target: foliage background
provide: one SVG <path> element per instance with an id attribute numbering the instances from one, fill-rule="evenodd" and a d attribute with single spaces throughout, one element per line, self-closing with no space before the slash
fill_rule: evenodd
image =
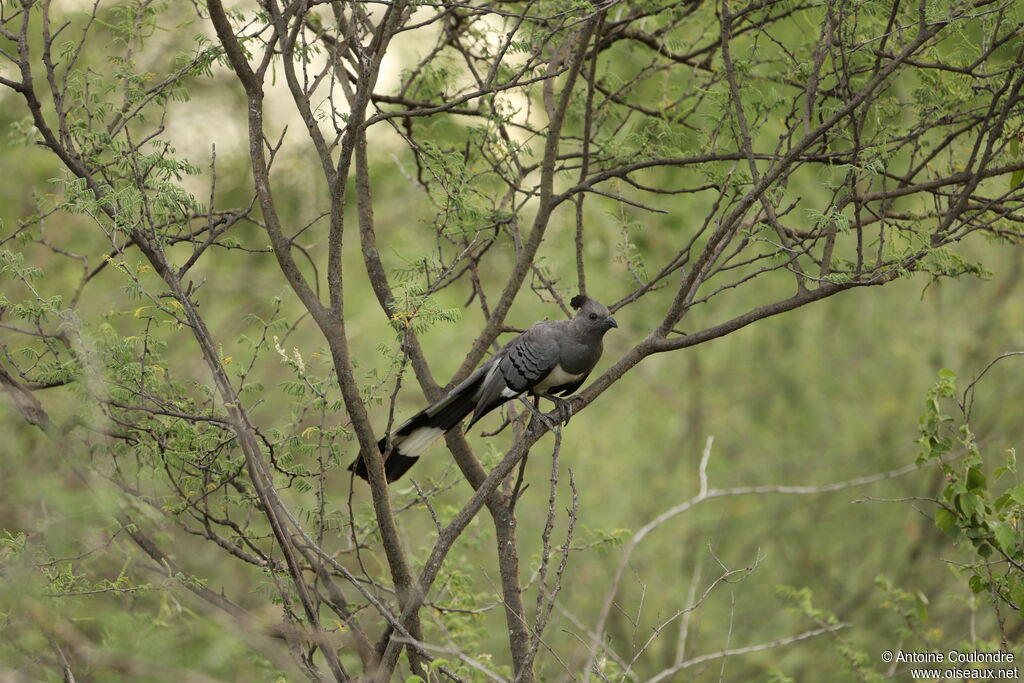
<path id="1" fill-rule="evenodd" d="M 925 274 L 839 295 L 689 349 L 647 358 L 565 428 L 561 457 L 564 502 L 570 468 L 580 497 L 578 543 L 589 547 L 572 556 L 547 641 L 556 649 L 571 650 L 592 623 L 630 532 L 699 490 L 698 465 L 709 436 L 714 438 L 706 475 L 715 488 L 755 485 L 818 486 L 900 468 L 915 461 L 922 403 L 943 366 L 969 379 L 1001 352 L 1024 347 L 1023 253 L 1002 241 L 974 239 L 959 252 L 987 274 L 934 281 Z M 883 649 L 1017 646 L 1022 632 L 1016 614 L 1001 628 L 985 595 L 975 595 L 950 561 L 967 558 L 929 519 L 935 510 L 928 502 L 867 500 L 937 496 L 943 482 L 933 468 L 860 487 L 820 493 L 746 495 L 707 501 L 655 530 L 631 558 L 608 632 L 618 643 L 642 644 L 662 620 L 688 604 L 724 569 L 751 569 L 716 587 L 687 620 L 686 651 L 703 654 L 773 641 L 816 628 L 814 607 L 835 615 L 847 629 L 750 654 L 716 659 L 683 672 L 678 680 L 824 680 L 825 671 L 860 681 L 888 674 L 878 655 Z M 55 633 L 83 658 L 94 680 L 270 680 L 292 675 L 259 633 L 244 633 L 157 572 L 118 530 L 117 511 L 125 494 L 102 477 L 109 454 L 99 440 L 60 447 L 1 401 L 0 527 L 8 540 L 0 552 L 0 678 L 57 677 L 48 640 Z M 234 206 L 250 201 L 242 96 L 222 64 L 214 64 L 210 77 L 194 79 L 168 108 L 162 137 L 201 172 L 180 182 L 199 199 L 209 192 L 210 149 L 216 149 L 218 203 Z M 198 266 L 205 314 L 226 358 L 239 365 L 252 356 L 253 319 L 296 321 L 302 313 L 269 252 L 211 251 Z M 651 263 L 710 209 L 710 198 L 685 195 L 657 200 L 667 214 L 632 212 L 624 245 L 621 208 L 610 202 L 588 222 L 588 290 L 606 301 L 620 297 L 630 284 L 629 261 Z M 491 527 L 477 519 L 449 559 L 438 604 L 448 601 L 473 611 L 438 616 L 450 639 L 482 661 L 506 667 L 504 617 L 496 600 Z M 435 209 L 410 179 L 412 160 L 395 136 L 378 131 L 370 140 L 372 173 L 385 265 L 395 273 L 433 250 Z M 4 237 L 63 193 L 51 154 L 26 141 L 26 123 L 15 92 L 0 92 L 0 126 L 5 132 L 0 211 Z M 226 561 L 220 550 L 169 525 L 151 510 L 144 517 L 193 578 L 270 618 L 275 612 L 266 574 Z M 359 379 L 374 388 L 390 374 L 397 342 L 367 283 L 353 280 L 346 291 L 347 320 Z M 979 385 L 972 427 L 988 454 L 1022 443 L 1020 360 L 1008 360 Z M 131 335 L 148 315 L 117 268 L 107 267 L 90 284 L 75 313 L 95 334 Z M 264 388 L 253 418 L 282 433 L 301 433 L 316 420 L 299 415 L 310 396 L 295 393 L 295 373 L 271 347 L 253 368 Z M 325 191 L 302 147 L 285 148 L 275 163 L 277 200 L 297 226 L 316 217 L 308 195 Z M 524 582 L 535 565 L 545 516 L 550 463 L 542 445 L 527 466 L 528 489 L 518 511 Z M 427 328 L 420 338 L 438 378 L 449 378 L 462 360 L 466 341 L 484 322 L 476 308 Z M 210 32 L 181 7 L 162 14 L 138 64 L 190 50 L 194 34 Z M 88 217 L 60 211 L 31 230 L 32 238 L 48 235 L 66 251 L 96 255 L 104 244 Z M 82 273 L 79 263 L 28 242 L 25 261 L 43 272 L 46 292 L 69 296 Z M 318 331 L 307 321 L 276 330 L 284 353 L 327 376 L 328 356 Z M 210 383 L 185 332 L 162 327 L 164 361 L 181 383 Z M 659 322 L 653 307 L 626 309 L 606 343 L 606 365 Z M 105 419 L 73 385 L 37 392 L 51 415 L 97 423 Z M 717 309 L 697 308 L 683 326 L 696 329 L 759 304 L 765 291 L 737 290 Z M 415 555 L 427 549 L 435 531 L 427 509 L 418 504 L 401 515 L 403 540 Z M 559 314 L 557 308 L 525 293 L 517 299 L 509 320 L 516 327 Z M 654 644 L 654 658 L 635 673 L 642 680 L 673 662 L 679 620 Z M 819 177 L 809 172 L 791 179 L 788 191 L 824 206 L 831 196 Z M 458 477 L 440 445 L 414 472 L 418 480 Z M 551 223 L 549 253 L 572 253 L 573 220 L 568 212 Z M 350 483 L 343 469 L 330 475 L 327 507 L 344 517 Z M 432 505 L 443 517 L 452 515 L 469 491 L 464 481 L 437 495 Z M 571 291 L 575 264 L 547 258 L 542 265 L 563 291 Z M 466 292 L 449 288 L 435 296 L 438 310 L 462 309 Z M 424 400 L 415 387 L 401 393 L 395 416 L 411 414 Z M 497 458 L 510 441 L 505 433 L 490 443 L 472 434 L 480 452 Z M 266 249 L 258 227 L 239 224 L 238 243 Z M 439 144 L 466 134 L 450 119 L 435 124 Z M 357 481 L 351 494 L 355 511 L 369 516 L 369 496 Z M 384 82 L 400 78 L 402 52 L 385 63 Z M 415 490 L 403 481 L 394 493 L 398 503 L 415 500 Z M 98 51 L 83 57 L 98 72 L 112 66 Z M 500 288 L 505 272 L 482 272 L 485 288 Z M 344 463 L 358 451 L 353 440 L 338 436 Z M 389 408 L 384 400 L 372 408 L 374 424 L 385 424 Z M 17 353 L 17 343 L 10 331 L 0 330 L 6 353 Z M 537 675 L 558 678 L 558 664 L 544 660 Z M 282 108 L 274 122 L 277 131 L 296 124 Z M 766 291 L 786 292 L 791 280 L 765 281 Z M 0 290 L 12 300 L 26 293 L 16 281 Z M 362 268 L 357 249 L 345 252 L 346 268 Z M 268 99 L 271 112 L 284 87 L 279 81 Z M 303 491 L 284 492 L 301 507 Z M 779 134 L 768 124 L 761 135 L 770 140 Z M 4 562 L 19 553 L 32 563 Z M 665 303 L 671 291 L 649 295 Z"/>

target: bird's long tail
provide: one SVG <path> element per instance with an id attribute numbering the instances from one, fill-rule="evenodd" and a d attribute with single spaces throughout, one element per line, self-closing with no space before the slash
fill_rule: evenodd
<path id="1" fill-rule="evenodd" d="M 480 378 L 471 376 L 470 380 L 455 388 L 448 396 L 420 411 L 391 433 L 391 451 L 384 464 L 386 478 L 389 483 L 403 476 L 425 450 L 448 431 L 457 425 L 475 409 Z M 361 454 L 348 469 L 367 481 L 368 475 L 365 461 Z M 387 452 L 387 437 L 377 442 L 381 453 Z"/>

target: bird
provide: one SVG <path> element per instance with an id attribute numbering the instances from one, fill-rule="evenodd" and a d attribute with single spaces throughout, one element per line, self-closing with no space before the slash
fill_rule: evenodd
<path id="1" fill-rule="evenodd" d="M 605 305 L 580 293 L 570 300 L 570 306 L 577 311 L 572 319 L 538 322 L 507 343 L 443 398 L 418 412 L 378 442 L 379 451 L 387 456 L 384 465 L 387 482 L 391 483 L 405 474 L 429 446 L 472 414 L 467 429 L 497 407 L 528 392 L 553 401 L 563 422 L 567 423 L 571 413 L 570 405 L 561 397 L 571 395 L 582 385 L 602 355 L 604 334 L 619 325 Z M 361 454 L 347 469 L 368 482 L 366 462 Z"/>

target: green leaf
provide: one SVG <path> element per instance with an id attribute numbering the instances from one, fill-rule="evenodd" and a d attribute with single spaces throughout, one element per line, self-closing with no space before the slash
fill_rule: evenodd
<path id="1" fill-rule="evenodd" d="M 1024 583 L 1018 580 L 1011 586 L 1009 591 L 1011 600 L 1016 603 L 1019 604 L 1024 601 Z"/>
<path id="2" fill-rule="evenodd" d="M 983 506 L 978 496 L 969 492 L 956 495 L 956 503 L 958 508 L 966 517 L 970 517 L 974 515 L 979 514 L 983 511 Z"/>
<path id="3" fill-rule="evenodd" d="M 1009 145 L 1011 156 L 1018 160 L 1020 159 L 1021 134 L 1013 136 Z M 1013 190 L 1020 186 L 1023 181 L 1024 183 L 1024 169 L 1019 169 L 1011 175 L 1009 190 Z"/>
<path id="4" fill-rule="evenodd" d="M 1017 541 L 1018 537 L 1015 529 L 1007 523 L 1001 522 L 995 526 L 994 531 L 995 539 L 1001 549 L 1010 556 L 1017 550 Z"/>
<path id="5" fill-rule="evenodd" d="M 973 593 L 981 593 L 987 589 L 986 581 L 980 575 L 972 575 L 969 580 L 969 586 Z"/>
<path id="6" fill-rule="evenodd" d="M 979 490 L 984 490 L 986 486 L 986 478 L 979 468 L 975 467 L 969 467 L 967 474 L 967 480 L 966 485 L 968 490 L 974 491 Z"/>
<path id="7" fill-rule="evenodd" d="M 1024 169 L 1018 169 L 1012 174 L 1010 182 L 1010 188 L 1011 190 L 1015 189 L 1021 185 L 1024 180 Z"/>
<path id="8" fill-rule="evenodd" d="M 916 614 L 920 622 L 924 623 L 927 619 L 928 612 L 927 607 L 927 599 L 920 591 L 915 597 Z"/>
<path id="9" fill-rule="evenodd" d="M 956 530 L 956 518 L 952 513 L 945 509 L 941 509 L 936 512 L 934 520 L 937 527 L 948 534 L 953 534 Z"/>
<path id="10" fill-rule="evenodd" d="M 1024 505 L 1024 483 L 1008 491 L 1008 493 L 1010 496 L 1016 503 Z"/>

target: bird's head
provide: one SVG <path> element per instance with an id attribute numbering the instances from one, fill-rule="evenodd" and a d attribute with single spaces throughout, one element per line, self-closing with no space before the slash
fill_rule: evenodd
<path id="1" fill-rule="evenodd" d="M 576 325 L 586 331 L 593 331 L 602 335 L 610 329 L 618 327 L 617 323 L 607 307 L 600 302 L 580 294 L 572 298 L 570 305 L 577 311 L 573 320 Z"/>

